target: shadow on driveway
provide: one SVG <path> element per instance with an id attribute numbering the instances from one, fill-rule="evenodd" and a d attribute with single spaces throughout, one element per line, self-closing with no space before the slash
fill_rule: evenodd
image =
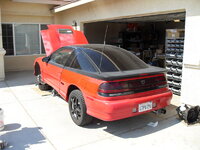
<path id="1" fill-rule="evenodd" d="M 177 115 L 176 110 L 175 110 L 177 106 L 173 105 L 171 105 L 166 108 L 167 109 L 167 113 L 158 115 L 151 113 L 152 112 L 149 113 L 133 117 L 115 121 L 111 122 L 106 122 L 99 120 L 95 119 L 93 123 L 93 124 L 86 126 L 86 128 L 91 129 L 103 128 L 104 131 L 116 136 L 123 138 L 135 138 L 144 136 L 157 132 L 161 130 L 165 130 L 165 129 L 175 125 L 179 123 L 181 121 L 177 119 Z M 155 127 L 153 127 L 146 125 L 150 122 L 157 122 L 158 120 L 158 125 Z"/>
<path id="2" fill-rule="evenodd" d="M 5 126 L 5 129 L 6 133 L 0 136 L 0 140 L 6 140 L 4 141 L 8 142 L 8 146 L 4 149 L 7 150 L 24 150 L 28 148 L 32 145 L 37 144 L 44 143 L 46 142 L 45 138 L 41 133 L 39 130 L 41 129 L 37 127 L 31 128 L 25 127 L 18 130 L 15 130 L 21 127 L 21 125 L 19 124 L 9 124 Z M 15 131 L 12 131 L 13 130 Z"/>
<path id="3" fill-rule="evenodd" d="M 35 84 L 36 79 L 34 75 L 33 76 L 33 71 L 21 71 L 19 72 L 8 72 L 6 73 L 6 77 L 4 82 L 6 82 L 6 84 L 10 87 L 17 86 L 26 85 Z"/>

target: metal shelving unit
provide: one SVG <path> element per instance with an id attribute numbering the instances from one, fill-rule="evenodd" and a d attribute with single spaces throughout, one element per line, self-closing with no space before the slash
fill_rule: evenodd
<path id="1" fill-rule="evenodd" d="M 183 56 L 184 38 L 184 29 L 169 29 L 165 31 L 167 32 L 166 36 L 166 51 L 165 49 L 166 54 L 166 64 L 167 74 L 166 74 L 169 86 L 169 87 L 175 95 L 181 95 L 181 90 L 182 72 Z"/>

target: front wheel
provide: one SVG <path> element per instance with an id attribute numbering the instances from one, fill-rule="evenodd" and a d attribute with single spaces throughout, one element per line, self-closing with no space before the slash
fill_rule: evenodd
<path id="1" fill-rule="evenodd" d="M 84 98 L 80 90 L 74 90 L 70 93 L 69 98 L 69 109 L 71 117 L 73 121 L 73 122 L 79 126 L 83 126 L 90 123 L 92 121 L 93 117 L 88 115 L 86 112 L 86 107 L 85 103 Z"/>
<path id="2" fill-rule="evenodd" d="M 43 82 L 42 82 L 41 78 L 41 74 L 37 75 L 37 83 L 40 90 L 43 91 L 51 90 L 51 87 L 47 84 Z"/>

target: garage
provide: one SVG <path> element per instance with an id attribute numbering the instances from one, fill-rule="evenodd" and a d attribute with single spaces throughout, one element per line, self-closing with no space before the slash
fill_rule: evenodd
<path id="1" fill-rule="evenodd" d="M 185 20 L 185 12 L 181 13 L 176 13 L 157 15 L 139 17 L 116 19 L 118 20 L 108 20 L 100 22 L 93 22 L 84 24 L 84 32 L 90 44 L 91 43 L 104 43 L 117 46 L 125 49 L 133 53 L 148 64 L 151 65 L 160 67 L 168 69 L 166 75 L 168 80 L 169 86 L 173 93 L 180 96 L 181 94 L 181 89 L 182 69 L 184 42 Z"/>

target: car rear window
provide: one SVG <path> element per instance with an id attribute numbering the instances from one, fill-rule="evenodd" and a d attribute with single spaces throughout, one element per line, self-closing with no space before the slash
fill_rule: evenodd
<path id="1" fill-rule="evenodd" d="M 106 45 L 105 48 L 102 46 L 95 45 L 94 47 L 89 47 L 89 45 L 87 49 L 84 49 L 84 51 L 94 62 L 101 71 L 102 72 L 108 72 L 119 71 L 124 71 L 140 69 L 148 68 L 148 65 L 146 64 L 136 56 L 130 52 L 127 51 L 123 49 L 113 46 Z"/>
<path id="2" fill-rule="evenodd" d="M 73 31 L 70 29 L 58 29 L 59 33 L 64 34 L 73 34 Z"/>

